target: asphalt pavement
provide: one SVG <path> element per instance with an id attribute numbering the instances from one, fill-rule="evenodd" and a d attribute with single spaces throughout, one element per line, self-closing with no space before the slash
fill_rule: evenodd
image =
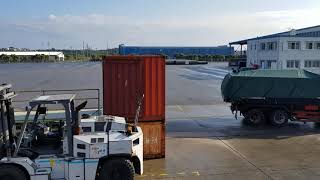
<path id="1" fill-rule="evenodd" d="M 288 126 L 283 128 L 275 128 L 269 125 L 258 127 L 250 127 L 243 124 L 240 117 L 237 121 L 229 109 L 229 104 L 224 103 L 221 98 L 220 87 L 223 77 L 231 70 L 226 67 L 226 63 L 211 63 L 207 65 L 166 66 L 166 117 L 166 129 L 167 133 L 166 140 L 166 159 L 148 160 L 144 162 L 144 175 L 135 177 L 139 179 L 240 179 L 246 180 L 275 179 L 286 179 L 290 180 L 301 179 L 320 179 L 320 157 L 318 153 L 320 149 L 320 143 L 319 128 L 311 123 L 306 124 L 290 122 Z M 102 88 L 101 69 L 101 63 L 66 63 L 58 64 L 43 63 L 39 64 L 0 64 L 0 82 L 11 82 L 16 89 L 26 89 L 30 90 L 51 89 Z"/>

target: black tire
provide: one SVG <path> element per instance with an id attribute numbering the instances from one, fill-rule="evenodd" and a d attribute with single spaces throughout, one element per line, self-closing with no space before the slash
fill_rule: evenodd
<path id="1" fill-rule="evenodd" d="M 5 164 L 4 165 L 0 165 L 0 180 L 26 180 L 28 179 L 26 175 L 23 170 L 18 167 L 17 167 L 13 165 L 7 164 L 9 165 Z"/>
<path id="2" fill-rule="evenodd" d="M 134 178 L 135 170 L 133 165 L 131 161 L 127 159 L 123 158 L 114 158 L 116 159 L 111 159 L 105 162 L 102 166 L 100 170 L 99 177 L 98 179 L 101 180 L 133 180 Z"/>
<path id="3" fill-rule="evenodd" d="M 281 127 L 285 126 L 288 122 L 289 116 L 287 112 L 284 110 L 279 109 L 272 111 L 272 112 L 269 120 L 272 125 L 277 127 Z"/>
<path id="4" fill-rule="evenodd" d="M 320 122 L 315 122 L 314 125 L 316 128 L 320 128 Z"/>
<path id="5" fill-rule="evenodd" d="M 265 123 L 265 119 L 266 119 L 264 114 L 263 111 L 262 111 L 258 109 L 254 109 L 250 110 L 248 112 L 244 113 L 244 122 L 245 124 L 252 125 L 256 126 L 261 125 Z"/>

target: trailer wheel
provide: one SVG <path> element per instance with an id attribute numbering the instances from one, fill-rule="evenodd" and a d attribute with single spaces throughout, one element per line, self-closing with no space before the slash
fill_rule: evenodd
<path id="1" fill-rule="evenodd" d="M 262 111 L 258 109 L 254 109 L 250 110 L 244 114 L 244 121 L 246 124 L 253 125 L 260 125 L 264 123 L 265 121 L 265 116 L 263 112 L 264 111 Z"/>
<path id="2" fill-rule="evenodd" d="M 7 164 L 5 164 L 0 166 L 0 179 L 3 180 L 26 180 L 28 179 L 26 175 L 23 170 L 13 165 Z"/>
<path id="3" fill-rule="evenodd" d="M 286 111 L 279 109 L 278 110 L 274 110 L 271 114 L 270 119 L 270 123 L 274 126 L 280 127 L 285 126 L 288 122 L 289 116 L 288 118 L 288 113 Z"/>
<path id="4" fill-rule="evenodd" d="M 116 159 L 111 159 L 107 161 L 103 164 L 99 174 L 99 180 L 133 180 L 135 172 L 134 167 L 131 161 L 127 159 L 123 158 L 114 158 Z"/>

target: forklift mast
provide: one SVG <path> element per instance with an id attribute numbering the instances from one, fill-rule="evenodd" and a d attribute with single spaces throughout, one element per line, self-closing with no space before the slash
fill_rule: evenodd
<path id="1" fill-rule="evenodd" d="M 15 141 L 16 137 L 15 126 L 14 109 L 12 103 L 12 99 L 15 95 L 15 93 L 11 91 L 11 84 L 1 84 L 0 87 L 0 159 L 5 156 L 9 158 L 12 156 L 15 149 Z"/>

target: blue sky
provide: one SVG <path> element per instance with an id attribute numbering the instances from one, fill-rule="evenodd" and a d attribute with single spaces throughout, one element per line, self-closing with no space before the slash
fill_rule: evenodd
<path id="1" fill-rule="evenodd" d="M 266 1 L 244 0 L 240 1 L 236 0 L 135 0 L 57 0 L 53 1 L 45 0 L 12 0 L 1 2 L 0 21 L 0 47 L 14 46 L 18 47 L 39 48 L 53 47 L 58 48 L 81 48 L 83 41 L 93 48 L 104 49 L 108 46 L 115 47 L 119 44 L 138 45 L 168 45 L 175 46 L 179 45 L 190 46 L 213 46 L 227 44 L 228 42 L 275 32 L 285 31 L 291 28 L 299 28 L 318 25 L 320 14 L 320 2 L 315 0 L 297 1 L 291 0 L 270 0 Z"/>

